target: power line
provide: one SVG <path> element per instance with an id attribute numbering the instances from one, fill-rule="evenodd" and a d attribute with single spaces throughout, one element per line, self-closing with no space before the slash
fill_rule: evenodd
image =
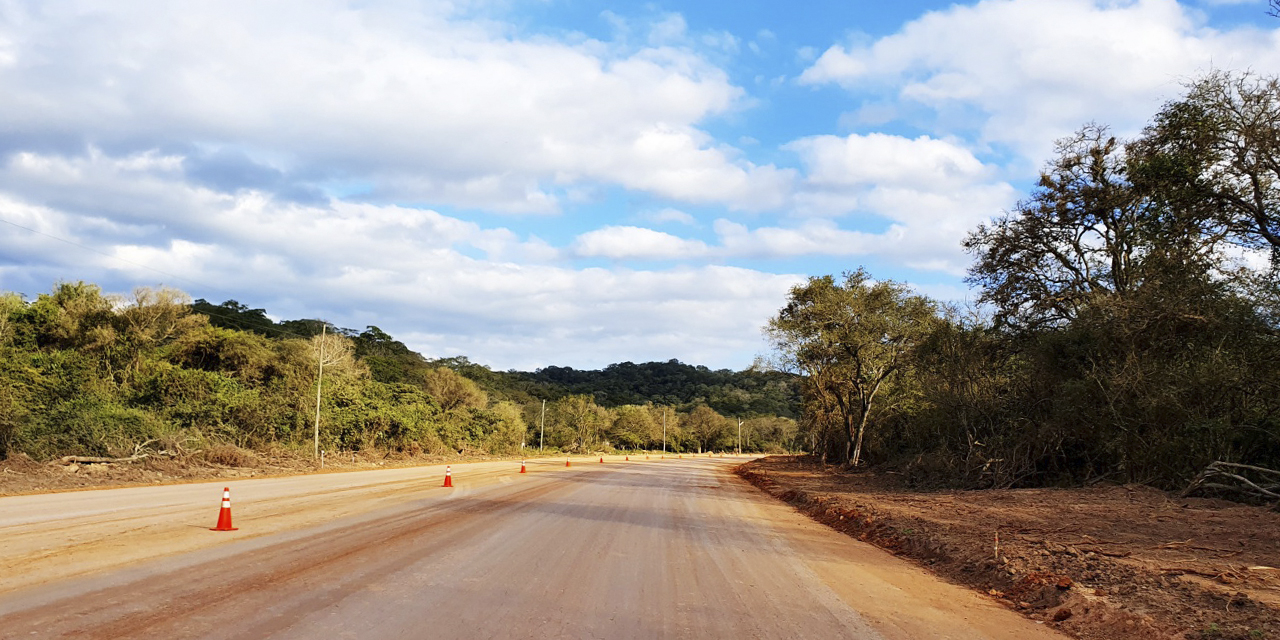
<path id="1" fill-rule="evenodd" d="M 76 242 L 71 240 L 36 230 L 0 217 L 0 221 L 10 225 L 38 235 L 62 242 L 85 250 L 173 278 L 191 283 L 202 287 L 226 292 L 214 286 L 177 275 L 117 256 Z"/>

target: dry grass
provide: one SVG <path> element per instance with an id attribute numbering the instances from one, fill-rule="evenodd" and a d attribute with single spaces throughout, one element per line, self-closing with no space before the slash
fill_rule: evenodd
<path id="1" fill-rule="evenodd" d="M 261 465 L 258 456 L 254 453 L 231 444 L 224 443 L 212 445 L 204 449 L 199 453 L 199 457 L 210 464 L 232 467 L 255 467 Z"/>

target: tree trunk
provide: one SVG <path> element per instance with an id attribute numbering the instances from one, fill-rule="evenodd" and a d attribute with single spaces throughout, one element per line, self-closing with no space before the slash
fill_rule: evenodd
<path id="1" fill-rule="evenodd" d="M 851 458 L 850 465 L 856 467 L 863 458 L 863 434 L 867 433 L 867 419 L 872 413 L 869 407 L 863 406 L 863 414 L 858 421 L 858 443 L 854 444 L 854 457 Z"/>
<path id="2" fill-rule="evenodd" d="M 859 464 L 865 429 L 866 422 L 865 418 L 861 421 L 857 430 L 856 441 L 851 461 L 851 466 L 855 467 Z"/>

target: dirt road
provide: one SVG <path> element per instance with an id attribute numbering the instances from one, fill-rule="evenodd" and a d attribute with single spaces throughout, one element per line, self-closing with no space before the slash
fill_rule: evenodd
<path id="1" fill-rule="evenodd" d="M 456 465 L 454 489 L 441 489 L 442 467 L 434 467 L 231 482 L 236 532 L 212 532 L 222 483 L 0 498 L 0 638 L 529 638 L 860 638 L 1045 639 L 1063 637 L 961 588 L 941 582 L 914 566 L 812 522 L 730 474 L 732 458 L 632 461 L 610 458 L 606 464 L 581 459 L 567 470 L 561 461 L 542 461 L 522 476 L 511 462 Z"/>

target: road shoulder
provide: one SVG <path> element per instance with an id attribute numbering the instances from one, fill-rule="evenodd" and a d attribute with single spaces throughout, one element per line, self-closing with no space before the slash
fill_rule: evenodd
<path id="1" fill-rule="evenodd" d="M 1279 565 L 1280 513 L 1204 500 L 1170 502 L 1162 493 L 1137 488 L 1077 491 L 1047 490 L 923 493 L 889 489 L 847 474 L 835 474 L 798 458 L 777 456 L 739 466 L 737 474 L 822 525 L 912 560 L 920 567 L 973 590 L 970 594 L 1001 604 L 1035 622 L 1087 640 L 1142 638 L 1280 638 L 1280 572 L 1270 568 Z"/>

